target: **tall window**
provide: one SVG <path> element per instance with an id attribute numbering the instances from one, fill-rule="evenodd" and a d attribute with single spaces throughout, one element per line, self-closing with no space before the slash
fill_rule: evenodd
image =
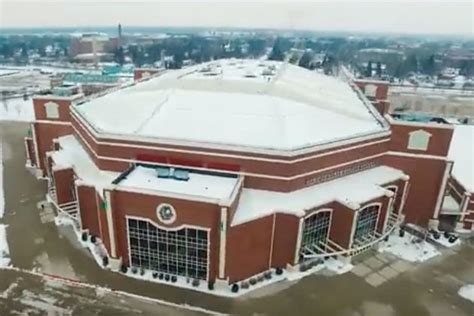
<path id="1" fill-rule="evenodd" d="M 391 205 L 391 210 L 390 208 L 389 212 L 392 213 L 395 211 L 395 204 L 397 200 L 397 196 L 398 188 L 397 186 L 390 186 L 386 188 L 386 189 L 394 193 L 393 199 L 393 203 Z"/>
<path id="2" fill-rule="evenodd" d="M 189 228 L 185 228 L 175 231 L 161 229 L 148 221 L 133 219 L 128 219 L 131 266 L 143 268 L 166 273 L 179 275 L 192 278 L 207 280 L 208 250 L 208 232 L 204 230 Z"/>
<path id="3" fill-rule="evenodd" d="M 371 235 L 375 232 L 380 206 L 378 205 L 372 205 L 363 209 L 358 212 L 356 228 L 353 240 L 355 244 L 364 244 L 366 241 L 371 239 Z"/>
<path id="4" fill-rule="evenodd" d="M 331 211 L 327 210 L 318 212 L 306 218 L 304 222 L 301 245 L 301 252 L 304 253 L 309 250 L 316 253 L 320 253 L 325 250 L 325 246 L 330 225 Z"/>

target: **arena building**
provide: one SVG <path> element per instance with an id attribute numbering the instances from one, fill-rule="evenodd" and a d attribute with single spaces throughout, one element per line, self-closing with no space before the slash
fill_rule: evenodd
<path id="1" fill-rule="evenodd" d="M 398 121 L 387 115 L 387 83 L 343 80 L 280 62 L 249 60 L 220 60 L 179 70 L 157 73 L 137 70 L 135 84 L 87 100 L 79 93 L 68 96 L 44 95 L 34 98 L 36 121 L 32 123 L 30 136 L 26 137 L 27 166 L 49 182 L 49 198 L 59 211 L 74 218 L 79 228 L 100 240 L 106 249 L 108 266 L 113 269 L 134 267 L 221 286 L 232 285 L 269 271 L 293 269 L 303 262 L 329 257 L 350 258 L 372 247 L 385 238 L 401 223 L 408 222 L 423 226 L 436 225 L 452 191 L 464 217 L 456 217 L 466 230 L 471 228 L 472 207 L 463 196 L 470 196 L 471 187 L 458 190 L 457 177 L 450 177 L 454 162 L 448 154 L 454 128 L 450 125 Z"/>

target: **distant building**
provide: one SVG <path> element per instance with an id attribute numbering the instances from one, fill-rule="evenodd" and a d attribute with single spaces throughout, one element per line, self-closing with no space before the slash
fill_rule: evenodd
<path id="1" fill-rule="evenodd" d="M 114 51 L 118 48 L 118 38 L 110 38 L 108 35 L 99 33 L 83 33 L 79 34 L 76 34 L 71 37 L 69 51 L 70 56 L 77 60 L 93 62 L 112 60 Z"/>
<path id="2" fill-rule="evenodd" d="M 45 95 L 34 98 L 36 121 L 32 123 L 32 136 L 26 138 L 27 164 L 37 175 L 48 180 L 48 198 L 62 214 L 69 216 L 84 236 L 91 235 L 103 251 L 104 265 L 113 270 L 125 272 L 130 268 L 151 276 L 154 271 L 157 283 L 171 277 L 185 287 L 199 286 L 200 291 L 217 288 L 228 292 L 277 271 L 297 269 L 303 264 L 335 255 L 344 261 L 371 248 L 391 234 L 402 223 L 414 223 L 425 227 L 438 225 L 453 164 L 448 154 L 454 129 L 448 124 L 409 122 L 392 118 L 388 113 L 388 83 L 379 81 L 347 82 L 282 62 L 250 60 L 219 60 L 174 71 L 163 71 L 153 74 L 144 70 L 136 70 L 136 84 L 86 101 L 79 95 L 62 96 Z M 464 198 L 455 197 L 465 218 L 458 221 L 465 229 L 473 229 L 471 220 L 474 207 L 466 198 L 470 194 L 470 186 L 459 192 Z"/>

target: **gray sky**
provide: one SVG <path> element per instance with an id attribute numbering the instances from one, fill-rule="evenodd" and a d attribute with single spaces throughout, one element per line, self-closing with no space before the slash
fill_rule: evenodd
<path id="1" fill-rule="evenodd" d="M 186 1 L 134 0 L 0 0 L 0 28 L 4 27 L 95 26 L 111 26 L 121 22 L 125 29 L 127 25 L 140 26 L 215 26 L 260 27 L 318 30 L 414 33 L 460 34 L 465 35 L 473 34 L 474 4 L 470 0 L 452 1 L 403 0 L 358 1 L 354 0 L 312 1 L 275 1 L 263 0 L 255 2 L 245 1 L 208 1 L 190 0 Z"/>

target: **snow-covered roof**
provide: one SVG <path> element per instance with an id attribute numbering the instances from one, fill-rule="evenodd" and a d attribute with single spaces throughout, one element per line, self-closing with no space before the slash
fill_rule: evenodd
<path id="1" fill-rule="evenodd" d="M 292 65 L 279 62 L 252 60 L 220 60 L 179 70 L 166 72 L 159 76 L 78 105 L 74 110 L 92 125 L 96 131 L 107 134 L 122 135 L 165 141 L 178 141 L 269 149 L 285 151 L 300 149 L 323 143 L 379 132 L 384 128 L 367 104 L 349 84 L 338 78 L 327 76 Z"/>
<path id="2" fill-rule="evenodd" d="M 223 176 L 200 173 L 192 172 L 188 172 L 189 178 L 187 181 L 177 180 L 173 178 L 157 178 L 157 169 L 141 166 L 137 166 L 127 177 L 118 183 L 118 187 L 125 187 L 158 191 L 165 193 L 199 197 L 215 200 L 217 202 L 224 201 L 228 201 L 231 197 L 238 183 L 238 177 Z"/>
<path id="3" fill-rule="evenodd" d="M 448 157 L 449 159 L 454 161 L 454 164 L 452 174 L 461 185 L 463 185 L 466 190 L 470 192 L 474 192 L 474 125 L 453 125 L 455 126 L 449 150 Z"/>
<path id="4" fill-rule="evenodd" d="M 119 173 L 107 171 L 101 171 L 96 165 L 78 141 L 73 135 L 66 135 L 68 136 L 59 137 L 58 139 L 61 149 L 52 153 L 52 158 L 55 164 L 55 167 L 59 169 L 64 168 L 72 168 L 79 179 L 84 183 L 91 186 L 94 186 L 99 194 L 103 195 L 103 188 L 111 184 L 113 180 L 119 176 Z"/>
<path id="5" fill-rule="evenodd" d="M 303 216 L 305 211 L 333 201 L 337 201 L 353 209 L 358 209 L 360 204 L 384 195 L 389 192 L 380 186 L 389 183 L 405 177 L 405 174 L 400 170 L 385 166 L 379 166 L 374 168 L 316 185 L 295 191 L 286 193 L 252 189 L 243 189 L 240 196 L 239 204 L 232 220 L 232 225 L 237 225 L 278 212 L 296 215 Z"/>

